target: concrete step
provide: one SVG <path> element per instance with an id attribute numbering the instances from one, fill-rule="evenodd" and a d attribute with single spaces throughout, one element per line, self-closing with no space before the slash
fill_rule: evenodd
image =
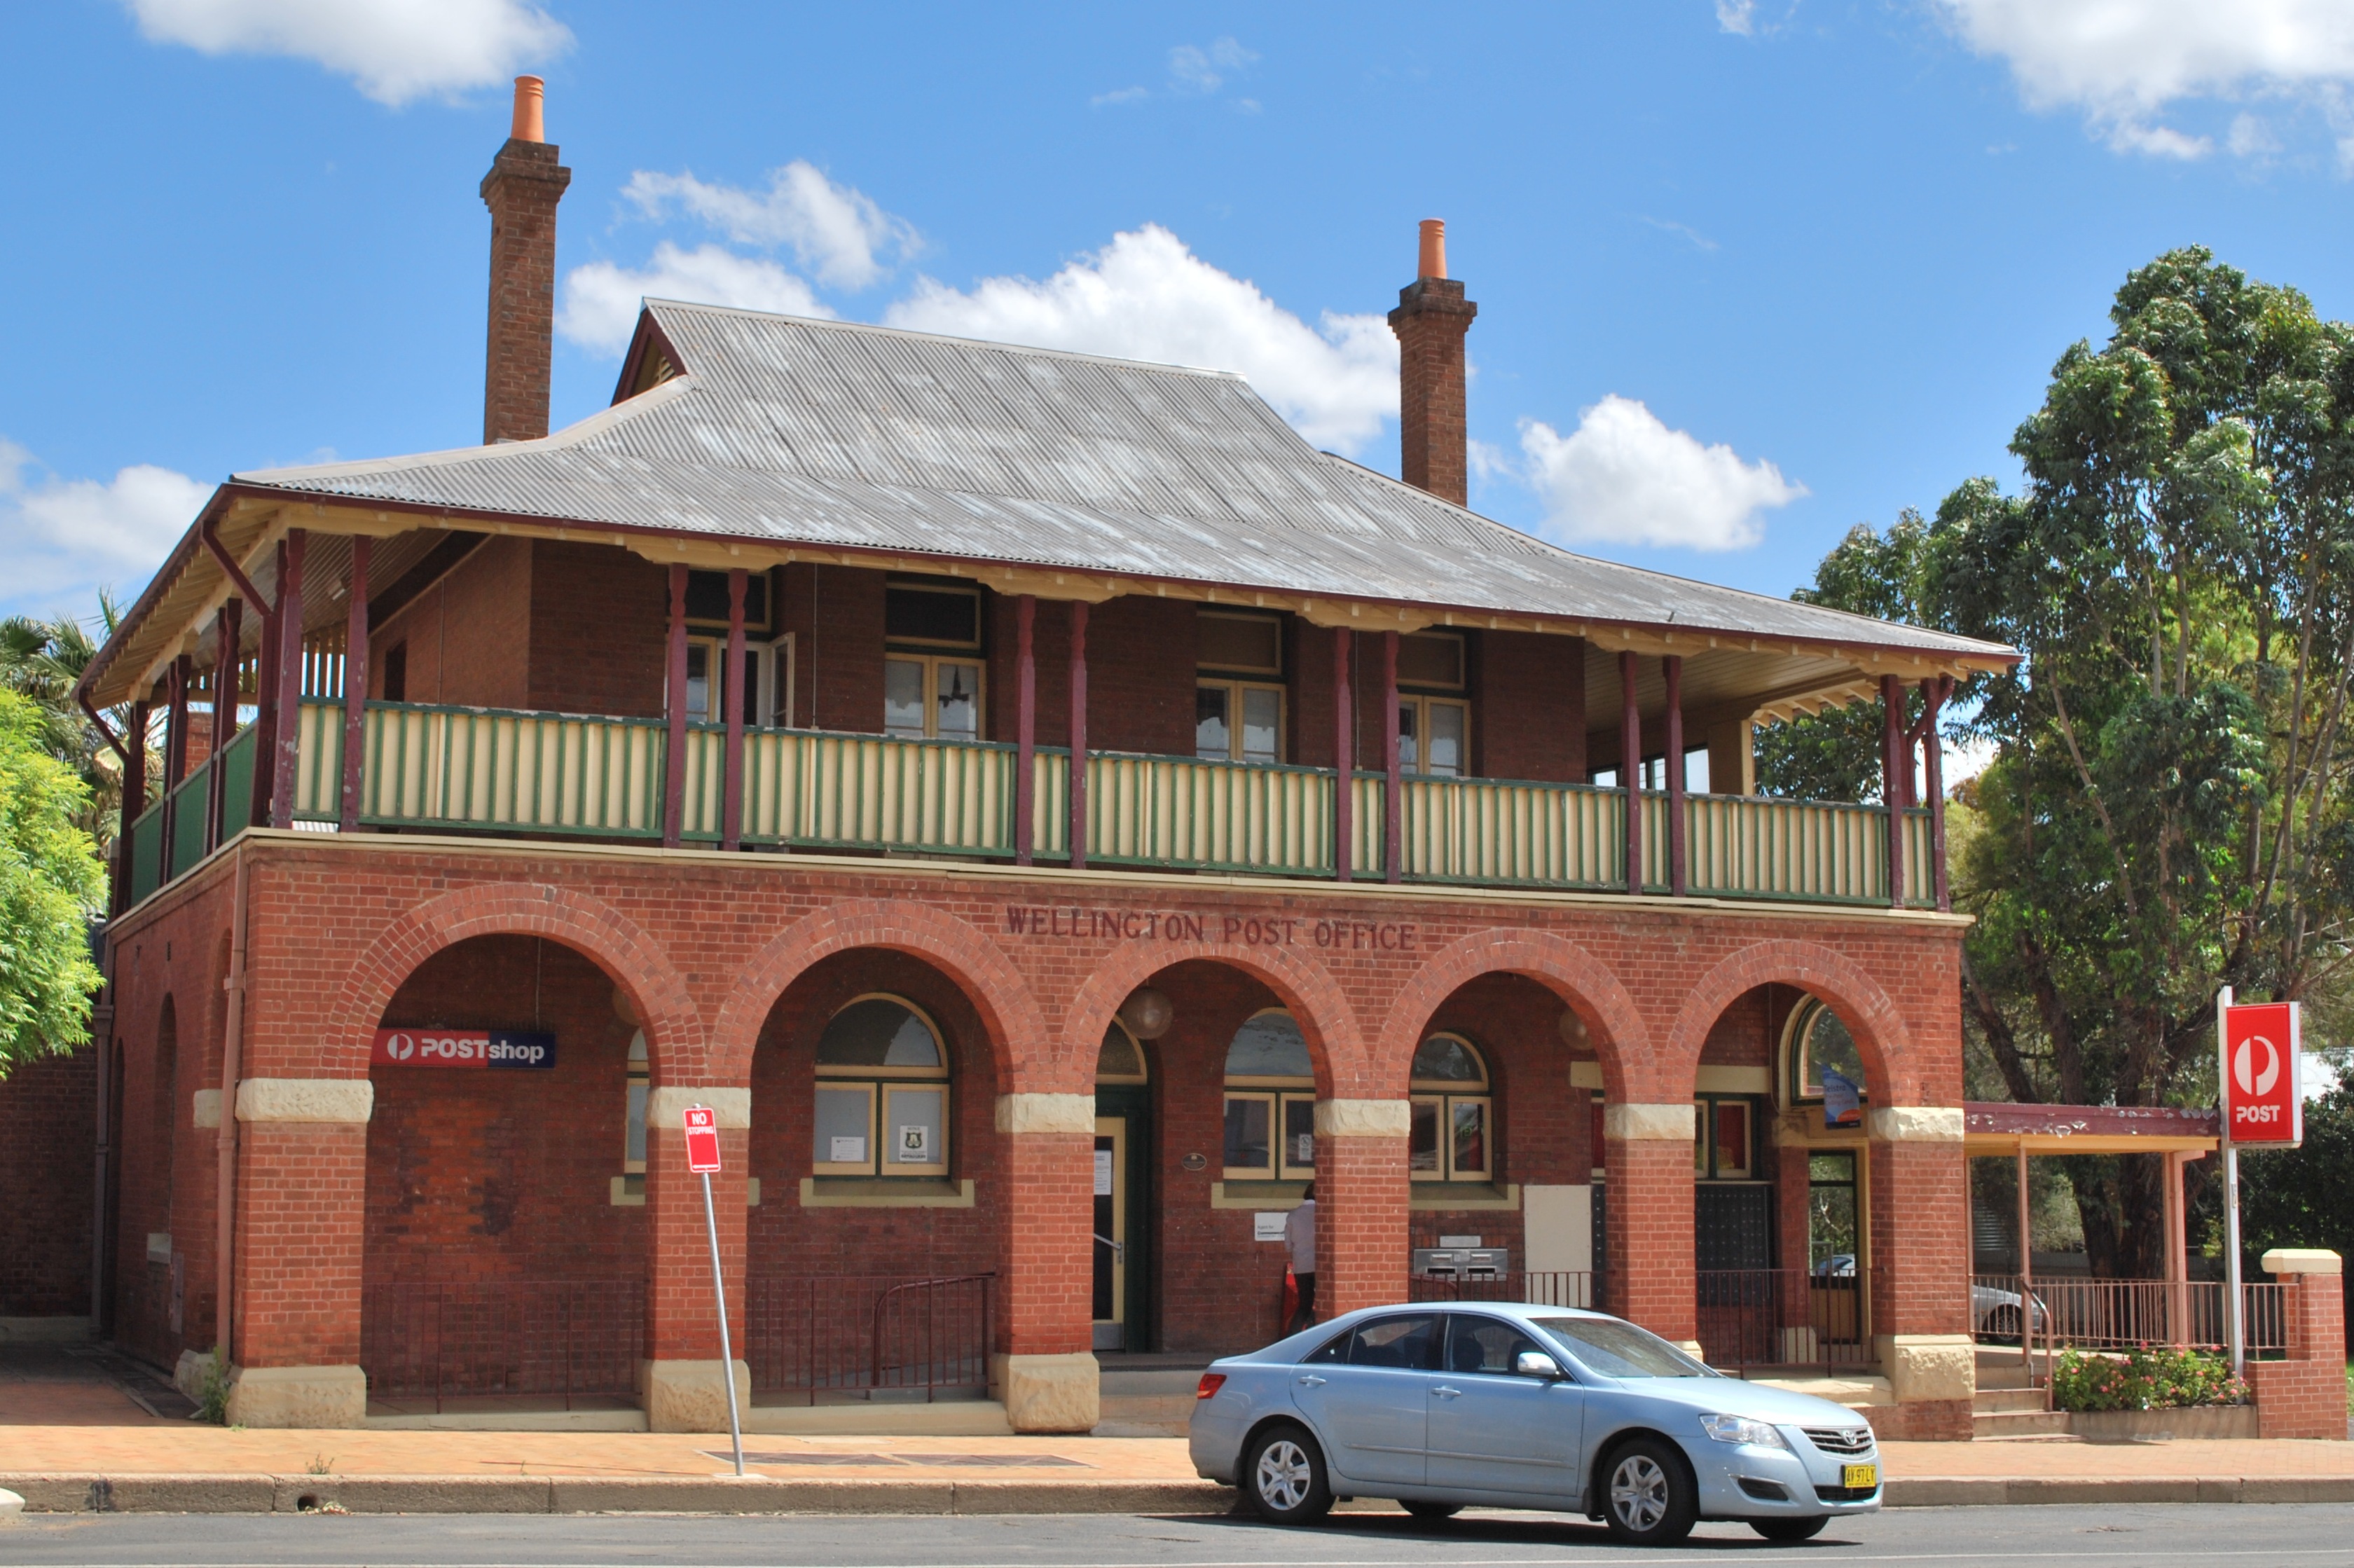
<path id="1" fill-rule="evenodd" d="M 1092 1434 L 1097 1436 L 1186 1436 L 1195 1400 L 1190 1386 L 1183 1394 L 1117 1394 L 1107 1392 L 1100 1397 L 1098 1422 Z"/>
<path id="2" fill-rule="evenodd" d="M 1980 1390 L 1991 1389 L 2011 1391 L 2036 1387 L 2035 1382 L 2028 1371 L 2014 1361 L 2004 1365 L 1991 1366 L 1981 1363 L 1977 1370 L 1976 1385 Z"/>
<path id="3" fill-rule="evenodd" d="M 1981 1439 L 1992 1439 L 2067 1434 L 2072 1429 L 2069 1413 L 2034 1410 L 1974 1414 L 1974 1437 Z"/>
<path id="4" fill-rule="evenodd" d="M 1980 1387 L 1974 1397 L 1974 1411 L 1981 1414 L 2013 1413 L 2029 1411 L 2041 1412 L 2045 1408 L 2045 1397 L 2041 1390 L 2027 1389 L 2006 1390 Z"/>

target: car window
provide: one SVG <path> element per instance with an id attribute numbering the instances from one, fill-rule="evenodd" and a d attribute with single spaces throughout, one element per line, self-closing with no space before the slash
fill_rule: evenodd
<path id="1" fill-rule="evenodd" d="M 1317 1362 L 1327 1363 L 1345 1363 L 1348 1359 L 1348 1349 L 1353 1336 L 1352 1331 L 1344 1330 L 1301 1359 L 1304 1363 Z"/>
<path id="2" fill-rule="evenodd" d="M 1352 1365 L 1424 1371 L 1437 1370 L 1444 1320 L 1435 1312 L 1379 1317 L 1359 1325 L 1354 1333 L 1349 1359 Z"/>
<path id="3" fill-rule="evenodd" d="M 1630 1323 L 1609 1318 L 1548 1317 L 1531 1319 L 1540 1328 L 1561 1341 L 1575 1359 L 1596 1373 L 1615 1378 L 1673 1377 L 1704 1377 L 1717 1375 L 1673 1344 Z"/>
<path id="4" fill-rule="evenodd" d="M 1534 1351 L 1550 1355 L 1553 1352 L 1515 1324 L 1491 1318 L 1458 1313 L 1449 1315 L 1445 1366 L 1447 1372 L 1460 1374 L 1513 1374 L 1516 1357 L 1522 1351 Z"/>

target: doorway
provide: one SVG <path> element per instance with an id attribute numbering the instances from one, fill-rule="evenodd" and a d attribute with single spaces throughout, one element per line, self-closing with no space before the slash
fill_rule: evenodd
<path id="1" fill-rule="evenodd" d="M 1092 1191 L 1093 1348 L 1099 1351 L 1138 1352 L 1150 1349 L 1150 1254 L 1149 1185 L 1150 1139 L 1150 1093 L 1141 1046 L 1116 1022 L 1107 1031 L 1097 1071 Z"/>

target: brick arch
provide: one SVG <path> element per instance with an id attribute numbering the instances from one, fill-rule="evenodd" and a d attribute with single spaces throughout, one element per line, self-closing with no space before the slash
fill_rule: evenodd
<path id="1" fill-rule="evenodd" d="M 1066 1093 L 1093 1093 L 1095 1067 L 1104 1032 L 1126 997 L 1157 971 L 1191 960 L 1219 962 L 1248 973 L 1272 990 L 1300 1026 L 1316 1069 L 1318 1095 L 1322 1097 L 1371 1097 L 1380 1092 L 1367 1066 L 1362 1033 L 1355 1013 L 1337 982 L 1323 966 L 1287 949 L 1208 940 L 1127 944 L 1094 970 L 1066 1011 L 1061 1044 L 1054 1066 L 1055 1087 Z"/>
<path id="2" fill-rule="evenodd" d="M 978 1012 L 1005 1092 L 1027 1091 L 1049 1051 L 1049 1034 L 1042 1013 L 1026 981 L 1005 952 L 970 923 L 919 903 L 877 899 L 845 902 L 811 913 L 770 939 L 740 969 L 714 1024 L 712 1058 L 721 1082 L 748 1083 L 758 1036 L 778 1000 L 795 980 L 822 959 L 857 948 L 885 948 L 912 956 L 939 969 L 964 992 Z"/>
<path id="3" fill-rule="evenodd" d="M 1373 1057 L 1374 1075 L 1388 1093 L 1402 1097 L 1407 1091 L 1413 1056 L 1434 1013 L 1462 985 L 1489 973 L 1512 973 L 1538 982 L 1580 1013 L 1588 1025 L 1603 1071 L 1607 1099 L 1621 1103 L 1644 1099 L 1659 1072 L 1650 1030 L 1635 1001 L 1613 970 L 1585 949 L 1555 934 L 1530 928 L 1497 928 L 1463 937 L 1426 959 L 1392 1002 Z"/>
<path id="4" fill-rule="evenodd" d="M 707 1037 L 692 992 L 658 942 L 620 911 L 593 896 L 548 885 L 504 883 L 455 889 L 409 909 L 385 929 L 353 966 L 328 1016 L 326 1070 L 354 1078 L 366 1075 L 371 1035 L 399 986 L 435 953 L 472 938 L 495 935 L 534 936 L 558 942 L 586 956 L 631 998 L 646 1030 L 650 1057 L 657 1081 L 687 1084 L 712 1083 L 706 1068 Z"/>
<path id="5" fill-rule="evenodd" d="M 1806 991 L 1830 1006 L 1853 1034 L 1865 1067 L 1871 1098 L 1882 1105 L 1923 1103 L 1924 1085 L 1909 1026 L 1880 981 L 1853 959 L 1831 948 L 1806 941 L 1781 939 L 1755 943 L 1734 951 L 1717 965 L 1690 991 L 1670 1032 L 1671 1061 L 1681 1076 L 1670 1099 L 1689 1098 L 1706 1035 L 1727 1007 L 1745 991 L 1768 983 L 1787 984 Z"/>

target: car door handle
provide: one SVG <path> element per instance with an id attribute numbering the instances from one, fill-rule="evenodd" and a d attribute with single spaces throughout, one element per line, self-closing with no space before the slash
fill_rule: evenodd
<path id="1" fill-rule="evenodd" d="M 1328 1380 L 1323 1377 L 1310 1374 L 1302 1376 L 1298 1380 L 1300 1385 L 1306 1387 L 1314 1387 L 1320 1386 L 1326 1383 Z"/>
<path id="2" fill-rule="evenodd" d="M 1460 1396 L 1462 1391 L 1453 1387 L 1441 1385 L 1435 1388 L 1432 1392 L 1438 1397 L 1452 1399 Z"/>

